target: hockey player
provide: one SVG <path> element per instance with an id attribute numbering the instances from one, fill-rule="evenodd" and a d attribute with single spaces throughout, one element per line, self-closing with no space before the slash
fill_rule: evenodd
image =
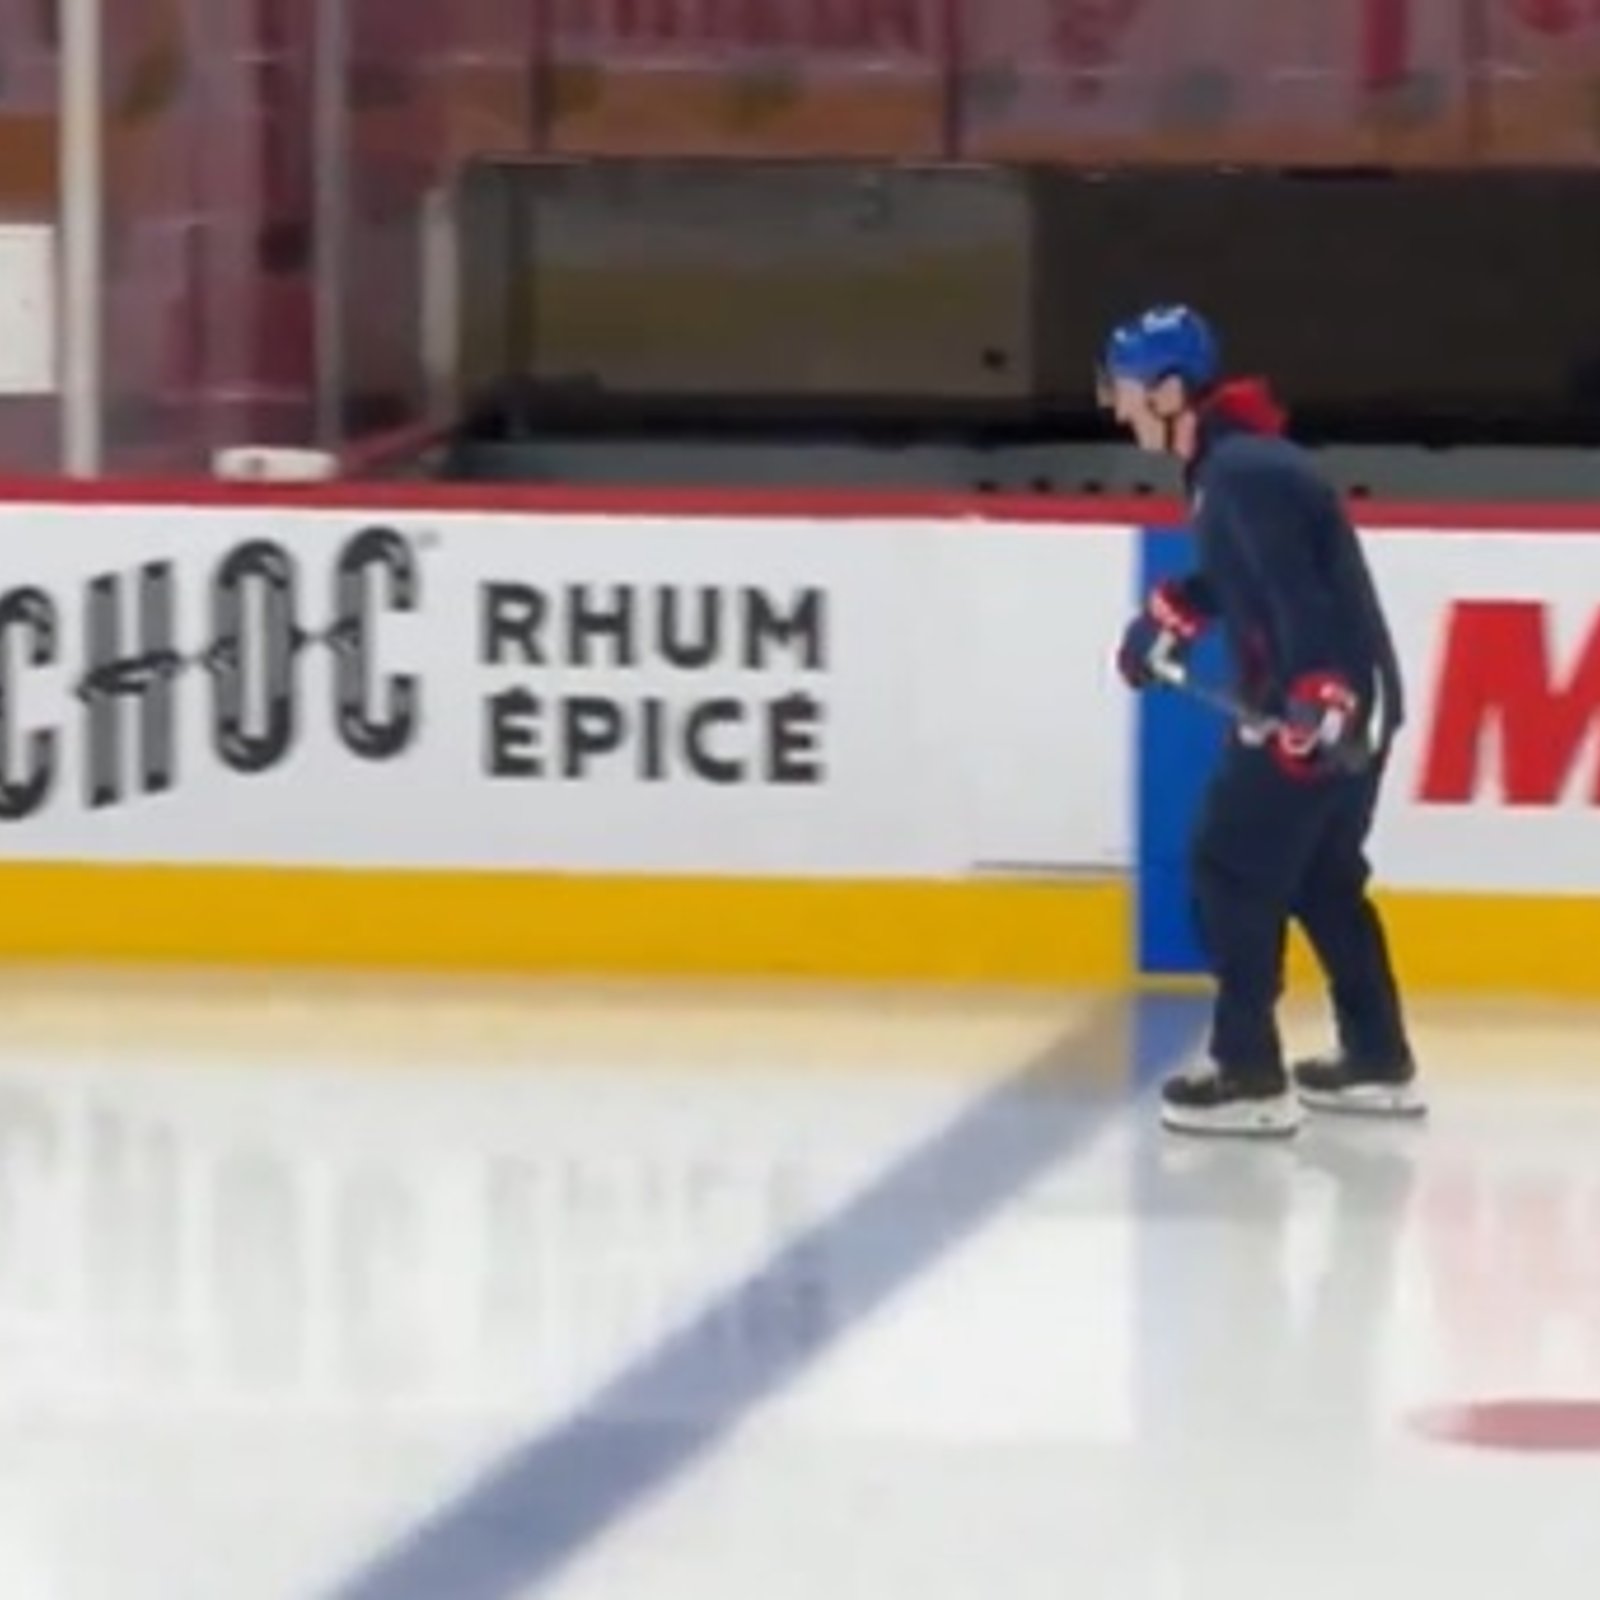
<path id="1" fill-rule="evenodd" d="M 1265 382 L 1224 378 L 1216 340 L 1203 318 L 1182 306 L 1156 308 L 1114 329 L 1103 356 L 1099 396 L 1143 449 L 1179 458 L 1191 507 L 1196 559 L 1190 576 L 1158 588 L 1124 634 L 1117 665 L 1131 688 L 1150 687 L 1164 663 L 1179 665 L 1206 627 L 1220 624 L 1239 675 L 1239 698 L 1272 722 L 1267 735 L 1241 725 L 1230 738 L 1201 808 L 1190 850 L 1191 883 L 1198 930 L 1216 981 L 1208 1065 L 1164 1085 L 1162 1116 L 1167 1127 L 1188 1133 L 1291 1135 L 1301 1123 L 1303 1106 L 1406 1116 L 1423 1110 L 1384 928 L 1367 892 L 1370 870 L 1365 849 L 1390 745 L 1404 713 L 1400 672 L 1385 618 L 1358 541 L 1338 498 L 1303 450 L 1283 437 L 1284 417 Z M 1276 1018 L 1290 919 L 1302 926 L 1326 976 L 1337 1026 L 1338 1051 L 1286 1069 Z"/>

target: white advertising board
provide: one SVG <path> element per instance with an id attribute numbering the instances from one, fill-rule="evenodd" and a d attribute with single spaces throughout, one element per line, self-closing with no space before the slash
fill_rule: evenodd
<path id="1" fill-rule="evenodd" d="M 935 876 L 1011 867 L 1050 871 L 1124 868 L 1129 860 L 1131 718 L 1106 666 L 1128 595 L 1133 542 L 1127 529 L 1007 530 L 937 521 L 605 517 L 453 512 L 369 515 L 337 509 L 15 505 L 0 506 L 0 848 L 11 858 L 750 874 Z"/>
<path id="2" fill-rule="evenodd" d="M 1368 536 L 1365 544 L 1401 650 L 1409 690 L 1409 718 L 1395 753 L 1373 841 L 1374 864 L 1380 881 L 1395 888 L 1543 894 L 1600 892 L 1600 536 L 1571 532 L 1462 532 L 1389 529 Z"/>

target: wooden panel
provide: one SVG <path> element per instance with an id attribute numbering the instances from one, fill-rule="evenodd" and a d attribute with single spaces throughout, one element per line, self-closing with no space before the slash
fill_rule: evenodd
<path id="1" fill-rule="evenodd" d="M 1488 161 L 1588 166 L 1600 161 L 1600 10 L 1586 0 L 1485 0 L 1484 78 L 1488 135 L 1482 155 Z"/>
<path id="2" fill-rule="evenodd" d="M 57 206 L 57 120 L 52 113 L 0 115 L 0 207 L 10 219 L 27 220 L 55 217 Z"/>
<path id="3" fill-rule="evenodd" d="M 942 137 L 945 30 L 943 0 L 773 0 L 762 6 L 708 5 L 699 0 L 657 0 L 648 5 L 608 0 L 559 0 L 547 39 L 547 147 L 563 153 L 742 154 L 840 155 L 929 157 L 940 151 Z"/>
<path id="4" fill-rule="evenodd" d="M 1025 159 L 1073 163 L 1428 164 L 1465 159 L 1470 126 L 1460 9 L 1452 0 L 1407 9 L 1395 0 L 1271 0 L 1046 0 L 990 0 L 967 5 L 959 121 L 963 152 L 977 159 Z"/>

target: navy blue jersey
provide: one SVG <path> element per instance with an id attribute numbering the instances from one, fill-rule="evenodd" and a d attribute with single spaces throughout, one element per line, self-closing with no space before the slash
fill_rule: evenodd
<path id="1" fill-rule="evenodd" d="M 1337 674 L 1358 697 L 1375 744 L 1383 747 L 1404 719 L 1403 683 L 1391 633 L 1357 534 L 1337 494 L 1317 472 L 1307 452 L 1272 429 L 1274 410 L 1249 393 L 1235 410 L 1224 390 L 1223 403 L 1202 413 L 1199 450 L 1188 471 L 1197 559 L 1194 575 L 1181 586 L 1194 608 L 1221 621 L 1241 677 L 1241 691 L 1257 708 L 1276 712 L 1296 681 L 1315 674 Z"/>

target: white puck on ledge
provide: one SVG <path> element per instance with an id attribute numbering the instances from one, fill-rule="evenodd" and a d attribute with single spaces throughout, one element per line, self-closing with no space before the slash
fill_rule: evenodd
<path id="1" fill-rule="evenodd" d="M 227 447 L 213 453 L 212 475 L 221 481 L 284 484 L 328 482 L 338 476 L 338 458 L 330 452 L 307 448 L 256 446 Z"/>

